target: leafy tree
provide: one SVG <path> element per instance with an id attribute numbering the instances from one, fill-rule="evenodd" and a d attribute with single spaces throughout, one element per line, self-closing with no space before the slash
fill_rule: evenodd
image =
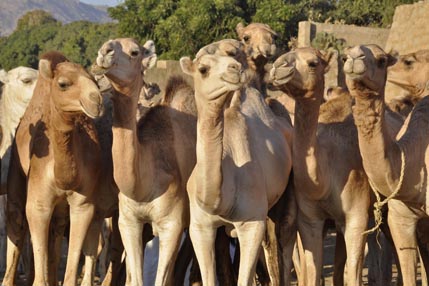
<path id="1" fill-rule="evenodd" d="M 45 24 L 56 23 L 57 21 L 51 14 L 43 10 L 32 10 L 23 15 L 18 21 L 16 30 L 20 30 L 29 29 L 35 26 L 39 26 Z"/>

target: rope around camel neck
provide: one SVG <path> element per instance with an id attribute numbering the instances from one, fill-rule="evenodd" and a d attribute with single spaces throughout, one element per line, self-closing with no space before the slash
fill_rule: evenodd
<path id="1" fill-rule="evenodd" d="M 368 177 L 368 181 L 375 195 L 377 200 L 374 204 L 374 212 L 375 226 L 367 231 L 363 232 L 363 235 L 372 233 L 377 231 L 377 243 L 380 245 L 378 241 L 378 236 L 380 232 L 379 228 L 382 222 L 382 207 L 386 204 L 393 198 L 397 195 L 402 186 L 405 170 L 405 162 L 406 160 L 404 151 L 398 146 L 401 153 L 401 168 L 399 180 L 395 190 L 386 198 L 382 202 L 378 190 L 370 179 Z"/>

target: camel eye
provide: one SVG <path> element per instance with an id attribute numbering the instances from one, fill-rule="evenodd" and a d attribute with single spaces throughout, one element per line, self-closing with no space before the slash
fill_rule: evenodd
<path id="1" fill-rule="evenodd" d="M 199 69 L 199 71 L 203 76 L 207 74 L 209 69 L 207 66 L 202 66 L 200 67 L 199 67 L 198 71 Z"/>
<path id="2" fill-rule="evenodd" d="M 414 61 L 411 59 L 406 59 L 405 61 L 404 59 L 404 64 L 409 67 L 413 65 Z"/>
<path id="3" fill-rule="evenodd" d="M 139 51 L 138 50 L 135 50 L 131 51 L 131 56 L 133 57 L 137 57 L 139 55 Z"/>
<path id="4" fill-rule="evenodd" d="M 318 64 L 318 61 L 316 60 L 312 61 L 311 60 L 308 64 L 309 67 L 312 68 L 316 68 Z"/>
<path id="5" fill-rule="evenodd" d="M 243 39 L 246 43 L 250 40 L 250 36 L 247 35 L 243 37 Z"/>
<path id="6" fill-rule="evenodd" d="M 25 78 L 21 79 L 21 82 L 25 84 L 29 84 L 33 81 L 32 80 L 31 78 Z"/>
<path id="7" fill-rule="evenodd" d="M 67 79 L 63 78 L 60 78 L 58 81 L 58 85 L 60 89 L 64 91 L 65 90 L 72 85 L 72 82 Z"/>
<path id="8" fill-rule="evenodd" d="M 237 56 L 236 55 L 236 51 L 234 50 L 230 50 L 232 51 L 228 51 L 226 52 L 228 56 L 233 57 Z"/>

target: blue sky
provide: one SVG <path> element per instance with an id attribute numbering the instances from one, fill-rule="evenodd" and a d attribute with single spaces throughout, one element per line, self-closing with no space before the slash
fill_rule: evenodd
<path id="1" fill-rule="evenodd" d="M 114 6 L 121 2 L 124 2 L 121 0 L 79 0 L 82 2 L 95 5 L 103 5 Z"/>

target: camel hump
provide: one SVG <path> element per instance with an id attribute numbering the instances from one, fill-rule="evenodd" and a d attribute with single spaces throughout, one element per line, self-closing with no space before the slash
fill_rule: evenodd
<path id="1" fill-rule="evenodd" d="M 184 89 L 187 90 L 192 90 L 192 88 L 188 82 L 183 78 L 184 77 L 179 75 L 176 75 L 172 76 L 168 79 L 163 100 L 164 104 L 170 105 L 173 99 L 174 95 L 178 93 L 179 91 Z"/>

